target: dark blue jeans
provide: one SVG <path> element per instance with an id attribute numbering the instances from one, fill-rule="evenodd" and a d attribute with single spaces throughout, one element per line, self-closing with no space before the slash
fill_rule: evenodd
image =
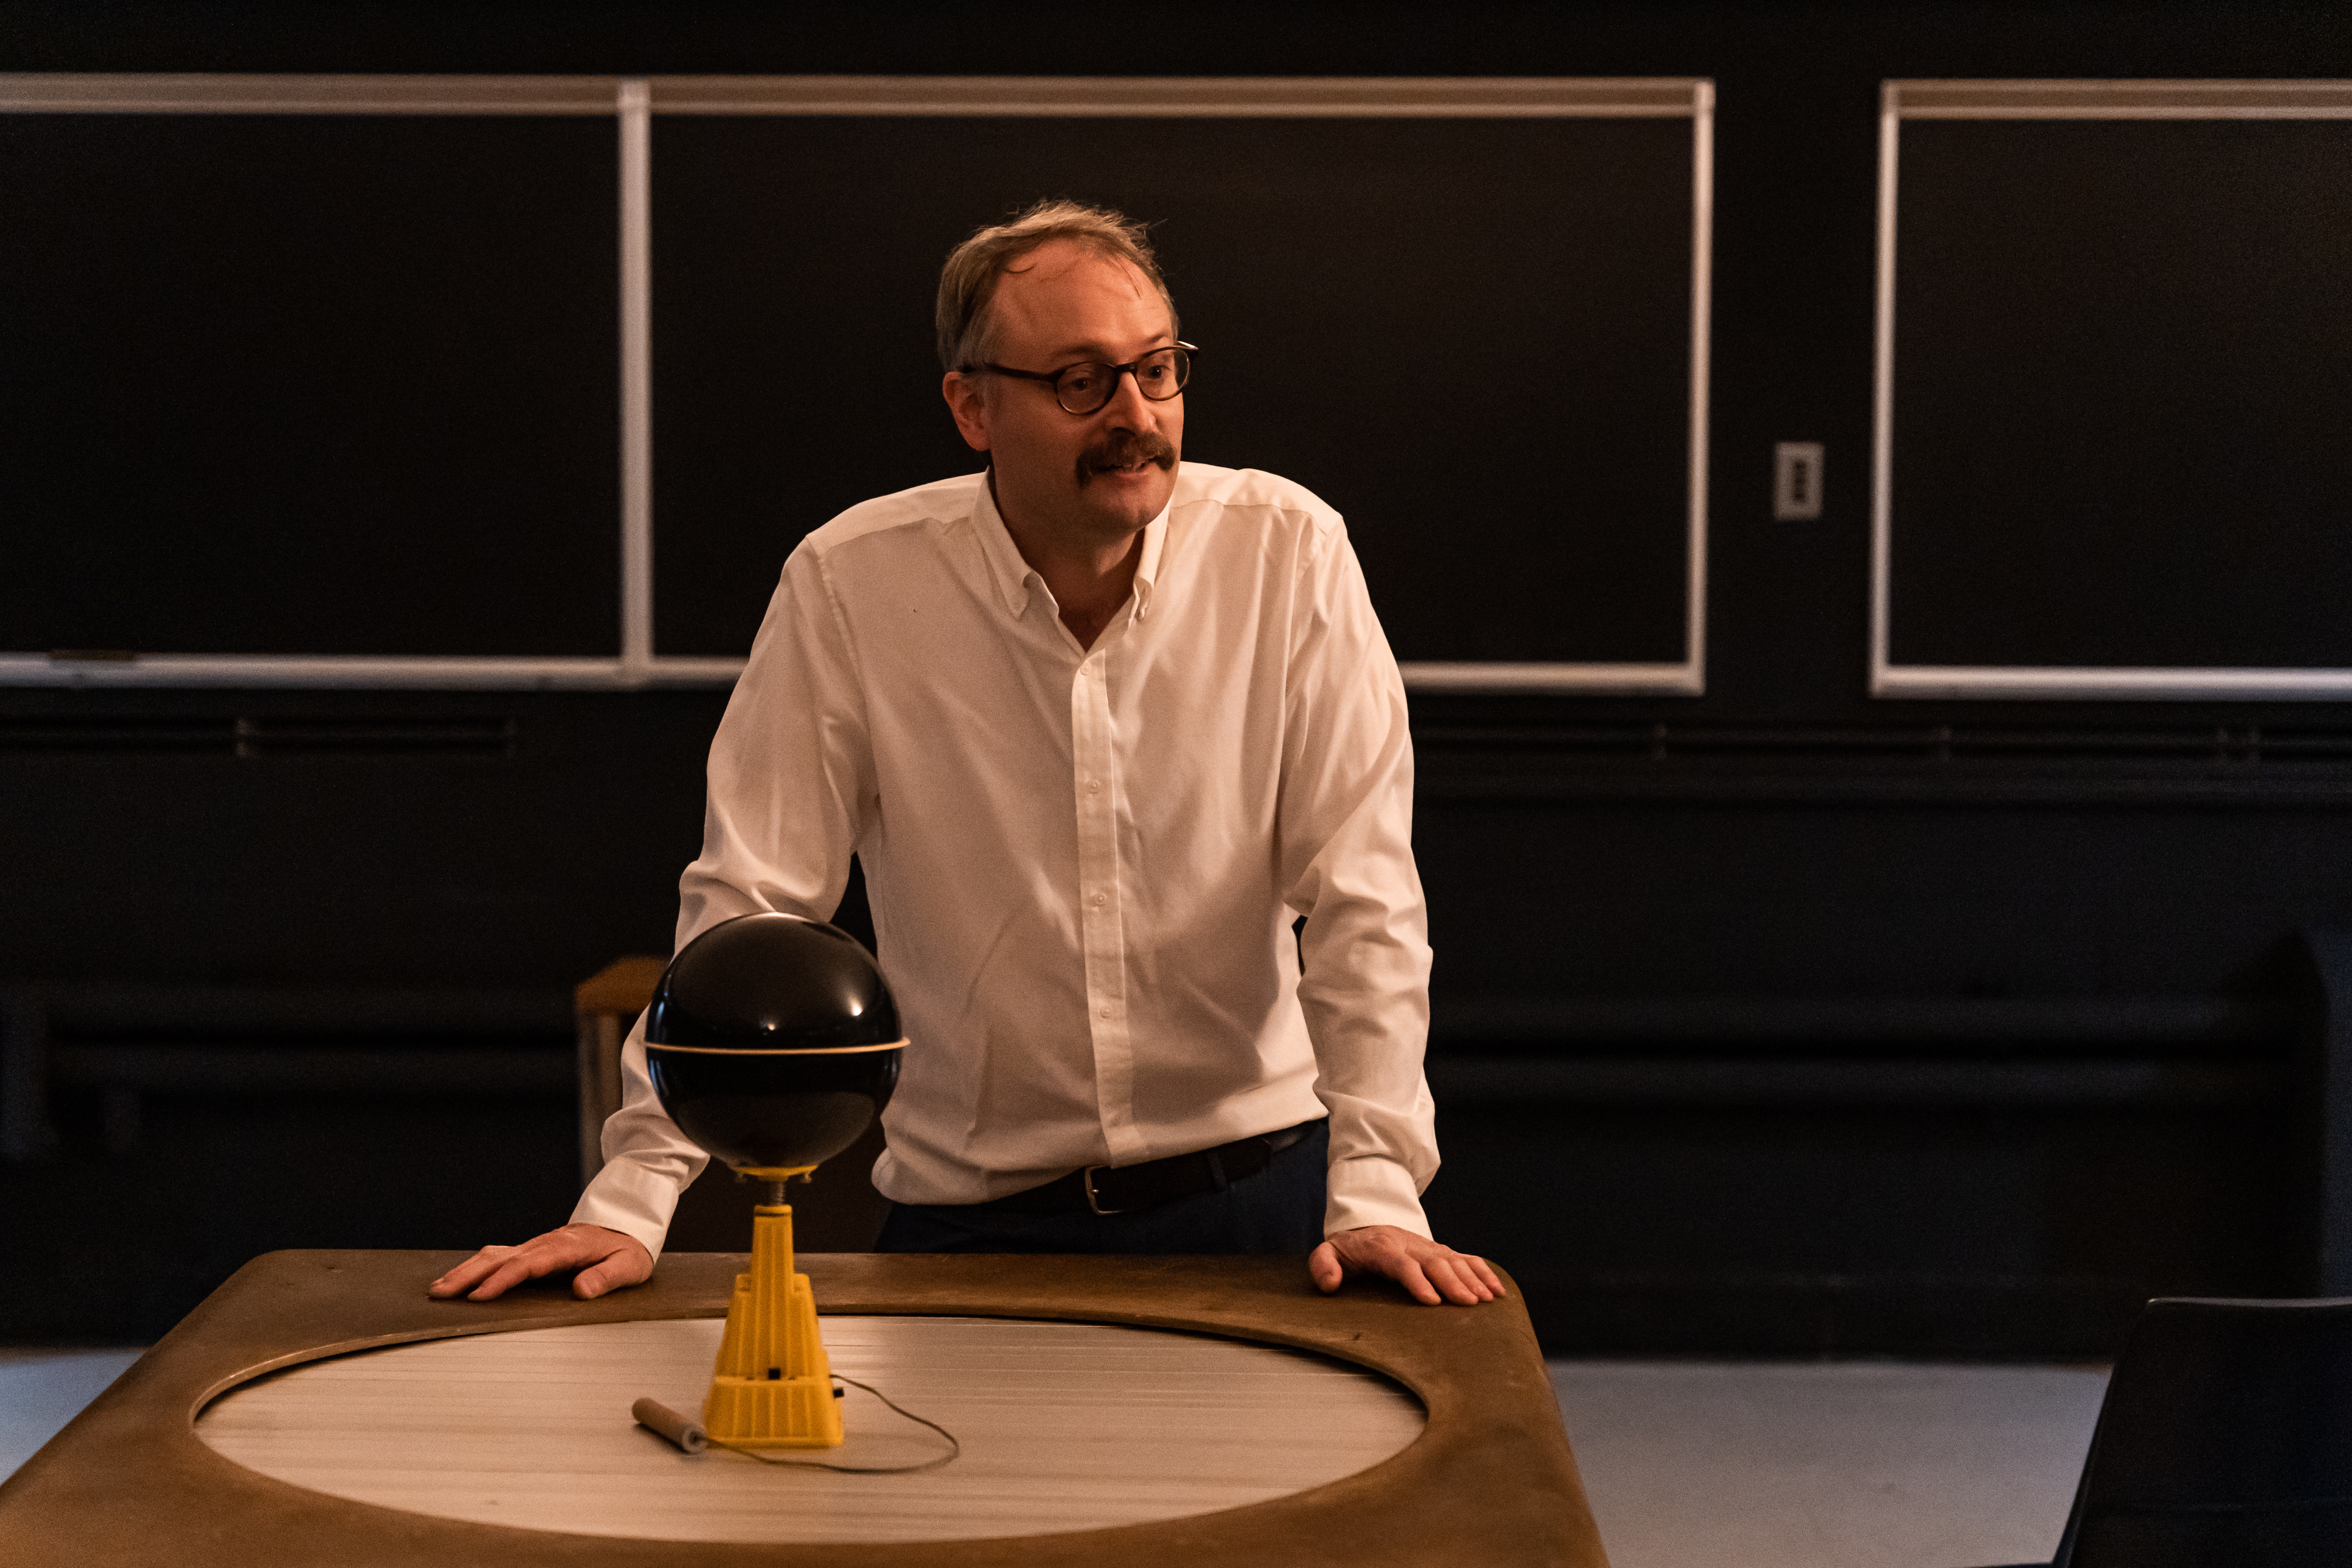
<path id="1" fill-rule="evenodd" d="M 1034 1214 L 992 1210 L 983 1205 L 893 1205 L 876 1249 L 882 1252 L 1151 1254 L 1307 1254 L 1321 1242 L 1328 1160 L 1328 1122 L 1319 1120 L 1300 1141 L 1277 1153 L 1265 1170 L 1218 1193 L 1199 1194 L 1147 1209 L 1106 1215 L 1087 1212 Z"/>

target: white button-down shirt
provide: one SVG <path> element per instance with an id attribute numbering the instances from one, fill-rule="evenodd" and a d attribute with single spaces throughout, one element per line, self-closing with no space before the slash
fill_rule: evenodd
<path id="1" fill-rule="evenodd" d="M 882 964 L 909 1037 L 874 1184 L 900 1203 L 971 1204 L 1025 1189 L 1087 1164 L 1132 1164 L 1329 1116 L 1328 1233 L 1381 1222 L 1428 1234 L 1418 1197 L 1438 1164 L 1423 1071 L 1429 963 L 1423 895 L 1410 847 L 1412 762 L 1402 686 L 1339 515 L 1304 489 L 1265 473 L 1185 462 L 1167 509 L 1146 528 L 1132 595 L 1090 648 L 1081 647 L 1009 535 L 979 474 L 865 502 L 810 535 L 793 554 L 712 745 L 704 851 L 682 876 L 678 945 L 728 917 L 772 909 L 824 920 L 839 903 L 854 851 L 865 871 Z M 624 1050 L 625 1102 L 603 1133 L 606 1162 L 573 1216 L 635 1236 L 657 1255 L 677 1195 L 704 1161 L 659 1108 L 646 1073 L 641 1022 Z"/>

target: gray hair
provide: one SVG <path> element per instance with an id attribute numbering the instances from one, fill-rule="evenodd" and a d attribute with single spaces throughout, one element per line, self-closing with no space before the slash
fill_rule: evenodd
<path id="1" fill-rule="evenodd" d="M 1066 199 L 1039 200 L 1009 222 L 981 227 L 949 254 L 940 274 L 935 316 L 939 353 L 944 369 L 954 372 L 993 357 L 992 298 L 1001 278 L 1021 259 L 1051 241 L 1070 241 L 1097 255 L 1133 265 L 1157 289 L 1169 311 L 1171 335 L 1175 331 L 1176 310 L 1146 236 L 1146 226 L 1117 212 Z"/>

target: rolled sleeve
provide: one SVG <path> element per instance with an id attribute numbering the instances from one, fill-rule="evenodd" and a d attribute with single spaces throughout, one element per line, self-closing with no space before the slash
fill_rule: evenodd
<path id="1" fill-rule="evenodd" d="M 648 1079 L 641 1016 L 622 1051 L 623 1102 L 605 1122 L 600 1140 L 605 1163 L 584 1190 L 572 1215 L 572 1222 L 600 1226 L 636 1238 L 657 1261 L 679 1196 L 708 1163 L 708 1155 L 680 1131 L 660 1105 Z"/>
<path id="2" fill-rule="evenodd" d="M 1378 1223 L 1430 1234 L 1418 1197 L 1438 1168 L 1433 1108 L 1423 1073 L 1431 961 L 1423 896 L 1411 848 L 1412 755 L 1402 680 L 1373 613 L 1356 557 L 1335 517 L 1305 569 L 1291 677 L 1281 818 L 1281 849 L 1289 906 L 1306 915 L 1298 994 L 1318 1063 L 1317 1094 L 1329 1112 L 1331 1146 L 1326 1234 Z"/>
<path id="3" fill-rule="evenodd" d="M 702 852 L 682 875 L 675 952 L 710 927 L 744 913 L 772 911 L 828 920 L 843 896 L 856 840 L 869 816 L 874 792 L 853 655 L 840 613 L 814 556 L 802 550 L 791 558 L 712 744 Z M 623 1102 L 604 1126 L 601 1143 L 605 1163 L 583 1192 L 572 1218 L 632 1236 L 657 1258 L 679 1195 L 709 1162 L 664 1111 L 649 1080 L 641 1016 L 621 1052 Z"/>

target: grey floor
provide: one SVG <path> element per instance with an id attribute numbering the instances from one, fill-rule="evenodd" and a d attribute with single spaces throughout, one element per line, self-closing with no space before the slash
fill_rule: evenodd
<path id="1" fill-rule="evenodd" d="M 1562 1361 L 1549 1366 L 1612 1568 L 1950 1568 L 2047 1561 L 2058 1542 L 2105 1390 L 2104 1368 L 1887 1363 L 1769 1363 Z"/>
<path id="2" fill-rule="evenodd" d="M 2058 1540 L 2104 1391 L 2102 1368 L 1886 1363 L 1772 1363 L 1557 1361 L 1550 1368 L 1613 1568 L 1964 1568 L 2046 1560 Z M 0 1478 L 5 1477 L 137 1358 L 136 1349 L 57 1351 L 0 1349 Z"/>
<path id="3" fill-rule="evenodd" d="M 139 1357 L 139 1349 L 81 1349 L 67 1351 L 0 1347 L 0 1479 L 9 1475 Z"/>

